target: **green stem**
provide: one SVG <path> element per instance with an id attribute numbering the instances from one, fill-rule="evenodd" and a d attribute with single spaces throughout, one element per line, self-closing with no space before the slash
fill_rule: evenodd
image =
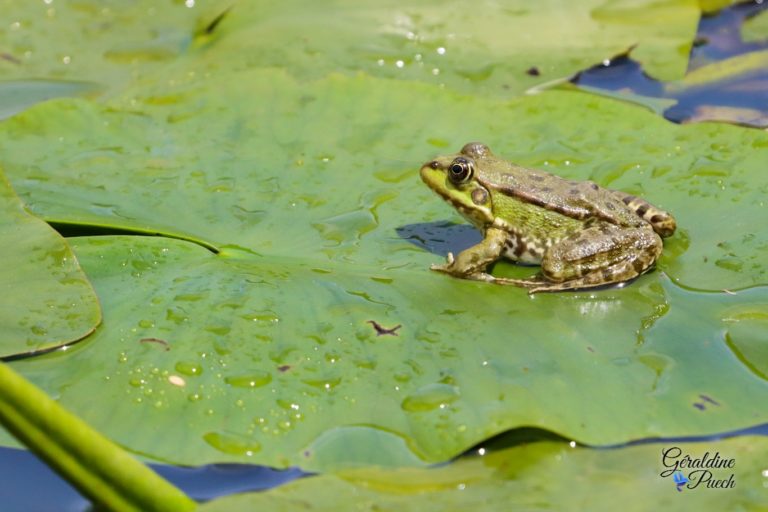
<path id="1" fill-rule="evenodd" d="M 155 511 L 182 512 L 194 510 L 197 504 L 178 489 L 115 444 L 58 404 L 39 389 L 27 381 L 4 363 L 0 363 L 0 423 L 11 433 L 95 504 L 110 511 Z"/>

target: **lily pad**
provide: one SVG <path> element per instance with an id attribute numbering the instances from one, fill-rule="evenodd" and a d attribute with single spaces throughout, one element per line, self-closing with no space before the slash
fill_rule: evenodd
<path id="1" fill-rule="evenodd" d="M 108 108 L 81 100 L 59 100 L 40 105 L 0 125 L 0 156 L 16 189 L 34 212 L 54 222 L 103 226 L 184 238 L 212 247 L 230 244 L 288 257 L 313 251 L 320 258 L 391 268 L 401 266 L 424 269 L 435 257 L 405 249 L 393 234 L 396 227 L 454 216 L 417 178 L 417 167 L 437 153 L 454 152 L 469 140 L 482 140 L 503 157 L 574 179 L 586 179 L 643 196 L 676 215 L 680 232 L 671 241 L 661 267 L 682 284 L 697 289 L 735 289 L 768 283 L 768 236 L 762 227 L 767 186 L 761 175 L 768 149 L 768 133 L 720 125 L 677 126 L 635 107 L 579 93 L 555 91 L 508 101 L 461 95 L 414 83 L 338 75 L 305 85 L 278 71 L 258 70 L 202 81 L 172 74 L 177 87 L 145 88 Z M 718 207 L 724 204 L 738 206 L 739 215 L 733 218 Z M 144 114 L 134 114 L 138 104 Z"/>
<path id="2" fill-rule="evenodd" d="M 46 80 L 20 80 L 16 81 L 0 81 L 0 119 L 5 119 L 37 103 L 58 97 L 85 95 L 87 93 L 93 93 L 97 88 L 95 84 L 86 82 L 81 82 Z"/>
<path id="3" fill-rule="evenodd" d="M 537 426 L 589 444 L 612 444 L 645 437 L 710 434 L 768 421 L 760 397 L 768 394 L 768 384 L 748 369 L 722 336 L 722 318 L 742 318 L 737 311 L 767 301 L 765 287 L 736 295 L 690 293 L 652 275 L 642 278 L 630 288 L 529 298 L 519 289 L 452 280 L 421 269 L 380 269 L 298 256 L 289 259 L 226 247 L 218 255 L 194 244 L 157 237 L 85 237 L 72 241 L 103 302 L 105 322 L 90 338 L 64 353 L 16 363 L 16 369 L 59 399 L 61 403 L 124 446 L 162 460 L 188 464 L 228 460 L 248 460 L 277 467 L 295 465 L 314 470 L 336 469 L 363 464 L 418 465 L 445 460 L 497 433 L 519 426 Z M 390 329 L 399 324 L 396 334 L 381 334 L 369 321 Z M 752 364 L 764 365 L 760 353 L 751 353 Z"/>
<path id="4" fill-rule="evenodd" d="M 379 510 L 475 510 L 479 512 L 512 509 L 551 511 L 572 510 L 613 511 L 620 501 L 622 510 L 633 511 L 658 510 L 733 510 L 754 511 L 765 510 L 765 455 L 768 451 L 768 441 L 763 437 L 745 437 L 718 442 L 650 444 L 612 450 L 594 450 L 569 447 L 563 443 L 539 442 L 461 459 L 451 464 L 432 469 L 397 469 L 367 468 L 347 471 L 340 474 L 305 478 L 266 492 L 237 495 L 216 500 L 200 507 L 202 512 L 267 509 L 277 511 L 305 510 L 318 512 L 338 510 L 340 503 L 354 503 L 358 506 Z M 733 467 L 690 468 L 682 466 L 679 474 L 688 480 L 677 489 L 674 479 L 674 464 L 685 456 L 698 461 L 733 461 Z"/>
<path id="5" fill-rule="evenodd" d="M 130 83 L 151 80 L 156 72 L 191 56 L 201 74 L 271 66 L 282 67 L 303 78 L 319 78 L 339 69 L 353 74 L 361 70 L 379 77 L 413 80 L 502 96 L 519 93 L 536 84 L 569 75 L 635 45 L 651 73 L 668 80 L 682 76 L 699 17 L 699 9 L 696 0 L 624 0 L 620 1 L 588 0 L 567 3 L 525 2 L 441 2 L 433 0 L 406 3 L 395 1 L 335 1 L 332 5 L 293 0 L 284 2 L 171 1 L 158 3 L 147 0 L 106 6 L 92 1 L 50 4 L 13 1 L 6 5 L 10 28 L 0 32 L 0 44 L 4 50 L 0 64 L 6 79 L 37 77 L 94 81 L 102 84 L 108 94 L 121 90 Z"/>
<path id="6" fill-rule="evenodd" d="M 471 95 L 427 82 L 328 73 L 323 65 L 300 74 L 304 39 L 286 55 L 287 71 L 258 68 L 274 56 L 242 44 L 272 44 L 266 29 L 254 43 L 254 22 L 240 3 L 180 59 L 140 79 L 101 105 L 81 99 L 61 99 L 38 105 L 0 124 L 0 156 L 15 187 L 33 211 L 60 226 L 163 236 L 75 238 L 76 251 L 104 304 L 105 322 L 91 337 L 67 351 L 16 363 L 14 367 L 100 430 L 130 449 L 158 459 L 187 464 L 231 460 L 323 470 L 365 465 L 417 466 L 448 459 L 492 435 L 519 426 L 537 426 L 589 444 L 611 444 L 651 436 L 712 434 L 768 420 L 767 412 L 757 407 L 768 391 L 762 372 L 764 352 L 749 338 L 754 331 L 736 314 L 766 303 L 768 236 L 763 228 L 765 187 L 763 173 L 768 134 L 725 125 L 674 126 L 636 107 L 580 93 L 558 91 L 509 100 L 493 95 Z M 645 197 L 676 215 L 681 230 L 668 242 L 657 270 L 624 288 L 528 298 L 523 290 L 457 280 L 427 271 L 452 241 L 454 213 L 418 181 L 416 169 L 436 153 L 454 152 L 469 140 L 484 140 L 501 156 L 575 179 L 589 179 Z M 499 264 L 495 273 L 532 273 L 536 270 Z M 277 23 L 282 7 L 271 3 L 262 18 Z M 610 5 L 600 15 L 621 18 L 628 10 Z"/>
<path id="7" fill-rule="evenodd" d="M 198 16 L 211 15 L 207 8 L 190 9 L 181 1 L 157 2 L 149 0 L 138 1 L 127 4 L 115 3 L 107 5 L 100 1 L 88 0 L 73 2 L 29 2 L 22 0 L 12 0 L 4 3 L 6 25 L 0 32 L 0 67 L 4 80 L 46 79 L 50 81 L 83 81 L 99 84 L 104 92 L 108 93 L 123 87 L 137 76 L 151 73 L 166 66 L 181 55 L 191 45 L 199 23 Z M 209 2 L 210 7 L 218 2 Z"/>
<path id="8" fill-rule="evenodd" d="M 753 17 L 746 20 L 743 25 L 742 37 L 745 42 L 763 42 L 768 44 L 768 11 L 763 11 Z"/>
<path id="9" fill-rule="evenodd" d="M 66 242 L 44 222 L 28 213 L 2 174 L 0 175 L 0 245 L 4 248 L 0 257 L 0 286 L 4 291 L 0 297 L 0 358 L 48 350 L 79 339 L 91 333 L 100 320 L 100 311 L 97 297 Z"/>
<path id="10" fill-rule="evenodd" d="M 602 1 L 594 0 L 567 3 L 525 2 L 440 2 L 432 0 L 405 3 L 391 0 L 385 2 L 338 1 L 332 7 L 293 0 L 269 5 L 259 2 L 237 4 L 222 22 L 215 39 L 215 46 L 197 56 L 204 65 L 220 67 L 220 62 L 232 55 L 247 55 L 236 66 L 243 69 L 254 66 L 285 68 L 300 78 L 318 78 L 336 70 L 351 72 L 363 71 L 377 77 L 403 79 L 443 85 L 457 90 L 506 96 L 521 92 L 535 84 L 567 76 L 636 45 L 640 56 L 654 75 L 667 79 L 679 78 L 685 71 L 687 59 L 700 14 L 697 2 L 693 0 L 658 2 L 643 0 Z"/>

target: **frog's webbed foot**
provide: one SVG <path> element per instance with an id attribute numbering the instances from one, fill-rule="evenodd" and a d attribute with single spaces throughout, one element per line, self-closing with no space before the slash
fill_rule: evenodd
<path id="1" fill-rule="evenodd" d="M 446 263 L 438 265 L 430 265 L 432 270 L 448 274 L 458 278 L 491 282 L 495 279 L 484 271 L 490 264 L 499 259 L 505 247 L 506 234 L 503 230 L 491 227 L 486 230 L 484 238 L 481 242 L 460 252 L 457 256 L 450 252 L 446 256 Z"/>
<path id="2" fill-rule="evenodd" d="M 470 269 L 463 271 L 459 269 L 456 263 L 456 259 L 452 252 L 448 252 L 446 259 L 446 263 L 442 264 L 432 264 L 430 267 L 431 270 L 447 274 L 456 277 L 465 279 L 489 282 L 493 282 L 495 278 L 486 272 L 478 271 L 473 271 Z"/>

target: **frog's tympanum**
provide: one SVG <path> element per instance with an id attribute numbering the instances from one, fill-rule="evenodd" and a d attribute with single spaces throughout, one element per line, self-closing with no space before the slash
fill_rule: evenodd
<path id="1" fill-rule="evenodd" d="M 423 181 L 483 233 L 483 241 L 454 256 L 449 252 L 446 264 L 432 265 L 431 269 L 462 278 L 526 287 L 532 292 L 587 288 L 627 281 L 650 270 L 662 251 L 662 237 L 670 237 L 676 229 L 675 220 L 670 214 L 655 207 L 643 199 L 618 191 L 603 188 L 592 182 L 570 181 L 542 171 L 528 169 L 500 159 L 481 143 L 469 143 L 456 155 L 439 157 L 425 164 L 420 171 Z M 495 277 L 486 272 L 487 267 L 502 257 L 523 263 L 541 265 L 541 272 L 530 280 Z"/>

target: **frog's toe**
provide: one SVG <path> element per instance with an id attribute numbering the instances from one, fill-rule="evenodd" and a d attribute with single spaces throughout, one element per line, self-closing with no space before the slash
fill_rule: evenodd
<path id="1" fill-rule="evenodd" d="M 530 290 L 541 288 L 546 288 L 548 282 L 540 277 L 535 277 L 527 279 L 498 278 L 497 278 L 491 277 L 491 281 L 496 284 L 503 285 L 510 285 L 527 288 L 529 289 L 529 293 L 534 293 Z"/>

